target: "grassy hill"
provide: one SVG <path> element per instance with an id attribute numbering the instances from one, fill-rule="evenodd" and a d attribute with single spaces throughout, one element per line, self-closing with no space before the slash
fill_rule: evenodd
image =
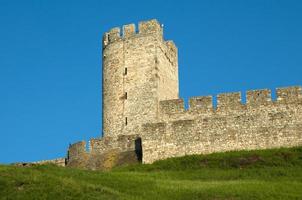
<path id="1" fill-rule="evenodd" d="M 169 159 L 157 162 L 151 165 L 141 165 L 141 164 L 116 168 L 109 172 L 92 171 L 64 168 L 49 165 L 29 167 L 25 168 L 5 165 L 0 166 L 0 199 L 10 199 L 14 200 L 23 199 L 48 199 L 52 200 L 67 199 L 159 199 L 171 199 L 175 200 L 192 199 L 226 200 L 271 199 L 302 199 L 302 147 L 295 148 L 256 151 L 249 151 L 218 153 L 203 156 L 199 155 L 181 157 Z"/>

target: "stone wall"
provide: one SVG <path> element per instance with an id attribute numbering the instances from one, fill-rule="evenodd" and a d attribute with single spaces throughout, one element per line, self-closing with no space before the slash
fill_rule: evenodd
<path id="1" fill-rule="evenodd" d="M 55 158 L 57 159 L 48 160 L 44 160 L 33 162 L 26 162 L 12 163 L 13 165 L 23 167 L 29 167 L 39 165 L 53 164 L 61 167 L 65 167 L 66 165 L 66 158 Z"/>
<path id="2" fill-rule="evenodd" d="M 217 96 L 217 107 L 212 106 L 212 96 L 190 98 L 189 103 L 189 109 L 185 111 L 183 99 L 168 100 L 160 102 L 160 118 L 157 122 L 145 124 L 142 129 L 144 133 L 142 140 L 143 152 L 143 163 L 150 163 L 161 159 L 192 154 L 205 154 L 215 152 L 250 149 L 261 149 L 302 145 L 302 87 L 277 88 L 277 100 L 272 102 L 270 90 L 255 90 L 246 92 L 246 104 L 241 103 L 241 92 L 221 94 Z"/>
<path id="3" fill-rule="evenodd" d="M 40 165 L 47 164 L 53 164 L 58 166 L 65 167 L 66 163 L 66 158 L 58 158 L 56 159 L 48 160 L 44 160 L 33 162 L 31 163 L 34 164 Z"/>
<path id="4" fill-rule="evenodd" d="M 70 145 L 69 150 L 68 148 L 67 165 L 69 167 L 74 167 L 90 169 L 94 170 L 99 169 L 105 170 L 110 169 L 115 166 L 126 164 L 141 162 L 142 158 L 141 151 L 141 140 L 139 136 L 135 135 L 123 135 L 116 138 L 108 137 L 104 137 L 100 139 L 91 139 L 89 142 L 88 149 L 85 141 L 78 142 L 74 144 Z"/>

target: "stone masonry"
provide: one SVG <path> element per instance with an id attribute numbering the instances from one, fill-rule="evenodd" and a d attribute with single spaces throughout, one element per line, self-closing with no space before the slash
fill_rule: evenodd
<path id="1" fill-rule="evenodd" d="M 184 101 L 179 98 L 178 79 L 178 62 L 177 49 L 173 41 L 165 41 L 163 37 L 163 29 L 156 19 L 139 23 L 137 31 L 134 24 L 125 25 L 122 30 L 118 27 L 104 34 L 103 41 L 103 132 L 104 136 L 99 139 L 90 139 L 88 152 L 84 141 L 73 144 L 68 148 L 67 166 L 81 167 L 91 169 L 107 169 L 118 165 L 138 162 L 149 163 L 166 158 L 194 154 L 204 154 L 224 151 L 250 149 L 259 149 L 294 146 L 302 145 L 302 88 L 298 86 L 277 89 L 277 101 L 272 101 L 271 96 L 271 91 L 267 89 L 248 91 L 246 95 L 247 103 L 243 105 L 240 92 L 221 94 L 217 96 L 217 107 L 213 107 L 212 96 L 190 98 L 188 110 L 184 109 Z"/>
<path id="2" fill-rule="evenodd" d="M 145 137 L 142 138 L 143 158 L 143 163 L 151 163 L 157 160 L 162 159 L 193 154 L 206 154 L 214 152 L 218 152 L 236 150 L 244 150 L 274 148 L 296 146 L 302 145 L 302 87 L 277 88 L 277 100 L 272 102 L 270 90 L 257 90 L 246 92 L 247 102 L 245 105 L 241 103 L 241 96 L 240 92 L 234 93 L 221 94 L 217 96 L 218 103 L 217 108 L 213 108 L 211 96 L 191 98 L 189 102 L 189 109 L 185 111 L 183 99 L 160 101 L 161 118 L 155 123 L 150 123 L 143 125 L 143 130 Z"/>
<path id="3" fill-rule="evenodd" d="M 136 32 L 134 23 L 123 27 L 123 36 L 120 35 L 120 28 L 113 28 L 109 33 L 105 33 L 103 40 L 103 130 L 105 136 L 116 137 L 120 135 L 129 135 L 138 134 L 142 124 L 155 121 L 159 117 L 158 102 L 162 100 L 173 99 L 178 98 L 178 78 L 177 49 L 172 41 L 164 41 L 163 36 L 163 31 L 159 23 L 154 20 L 139 23 L 138 34 Z"/>

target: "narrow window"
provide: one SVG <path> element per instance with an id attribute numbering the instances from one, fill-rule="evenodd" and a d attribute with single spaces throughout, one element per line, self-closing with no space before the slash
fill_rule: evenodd
<path id="1" fill-rule="evenodd" d="M 127 75 L 127 68 L 125 68 L 124 71 L 124 75 Z"/>
<path id="2" fill-rule="evenodd" d="M 125 117 L 125 125 L 127 125 L 128 124 L 127 119 L 127 117 Z"/>
<path id="3" fill-rule="evenodd" d="M 125 99 L 127 99 L 127 92 L 125 92 Z"/>

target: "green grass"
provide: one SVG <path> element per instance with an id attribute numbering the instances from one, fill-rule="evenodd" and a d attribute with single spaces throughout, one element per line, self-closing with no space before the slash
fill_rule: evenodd
<path id="1" fill-rule="evenodd" d="M 5 165 L 0 166 L 0 199 L 10 199 L 14 200 L 23 199 L 48 199 L 52 200 L 67 199 L 155 199 L 171 199 L 175 200 L 192 199 L 226 200 L 253 199 L 262 199 L 266 200 L 275 199 L 302 199 L 302 147 L 281 149 L 255 151 L 249 151 L 218 153 L 203 156 L 197 155 L 178 158 L 173 158 L 157 162 L 151 165 L 144 165 L 140 164 L 116 168 L 110 172 L 90 171 L 77 169 L 63 168 L 50 165 L 27 167 L 25 168 Z"/>

